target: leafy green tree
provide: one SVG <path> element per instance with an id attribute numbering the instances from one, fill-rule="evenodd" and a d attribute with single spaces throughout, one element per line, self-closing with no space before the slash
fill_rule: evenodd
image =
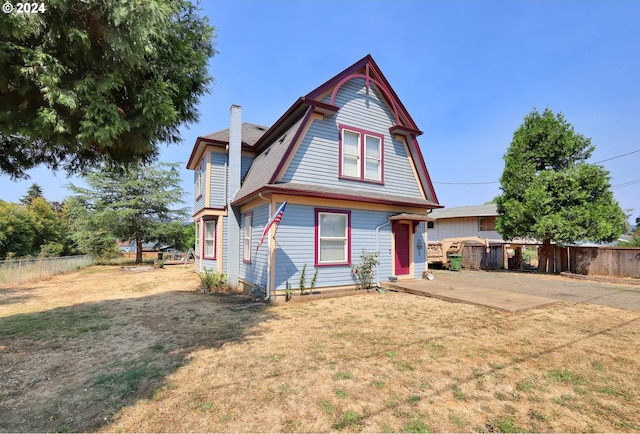
<path id="1" fill-rule="evenodd" d="M 27 178 L 26 170 L 41 164 L 53 169 L 63 169 L 70 173 L 78 173 L 107 161 L 119 163 L 152 162 L 157 157 L 159 144 L 180 142 L 179 127 L 184 123 L 192 123 L 198 119 L 197 102 L 207 92 L 211 79 L 207 71 L 208 59 L 216 53 L 213 47 L 214 31 L 207 18 L 198 16 L 199 11 L 189 0 L 87 0 L 83 1 L 47 0 L 45 12 L 34 14 L 0 14 L 0 170 L 13 178 Z"/>
<path id="2" fill-rule="evenodd" d="M 541 240 L 538 271 L 547 272 L 552 242 L 564 244 L 587 240 L 597 242 L 614 241 L 624 230 L 626 216 L 611 192 L 608 172 L 603 167 L 585 162 L 594 150 L 590 139 L 576 133 L 560 112 L 556 115 L 548 108 L 541 114 L 535 109 L 525 117 L 524 122 L 515 132 L 511 144 L 504 157 L 505 167 L 500 179 L 502 194 L 497 198 L 498 216 L 495 226 L 505 240 L 520 237 L 526 237 Z"/>
<path id="3" fill-rule="evenodd" d="M 34 246 L 36 238 L 35 223 L 32 216 L 23 205 L 2 201 L 0 199 L 0 258 L 12 258 L 16 257 L 29 256 L 34 254 Z"/>
<path id="4" fill-rule="evenodd" d="M 115 240 L 136 240 L 136 263 L 142 263 L 142 242 L 165 242 L 182 233 L 182 227 L 171 223 L 184 220 L 188 214 L 186 208 L 174 208 L 173 205 L 181 204 L 184 193 L 181 187 L 178 164 L 161 163 L 153 166 L 138 165 L 125 168 L 105 167 L 102 171 L 94 170 L 83 177 L 90 188 L 83 188 L 70 184 L 69 188 L 76 194 L 67 200 L 73 223 L 74 239 L 81 249 L 100 257 L 114 253 L 110 247 L 115 245 Z"/>

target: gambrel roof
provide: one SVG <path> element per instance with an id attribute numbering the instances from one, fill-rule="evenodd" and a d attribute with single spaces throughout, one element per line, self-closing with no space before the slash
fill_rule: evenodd
<path id="1" fill-rule="evenodd" d="M 242 123 L 242 149 L 257 153 L 232 203 L 235 207 L 251 200 L 261 192 L 279 192 L 309 196 L 330 197 L 366 202 L 433 208 L 442 208 L 439 204 L 421 153 L 416 137 L 422 134 L 371 56 L 367 55 L 293 103 L 289 109 L 269 128 L 246 123 Z M 391 135 L 400 135 L 405 138 L 409 158 L 413 161 L 417 181 L 424 194 L 423 198 L 363 190 L 355 188 L 288 182 L 281 181 L 298 143 L 314 119 L 320 116 L 330 119 L 340 108 L 335 101 L 338 90 L 352 79 L 362 79 L 367 87 L 374 86 L 382 102 L 387 105 L 392 116 L 394 125 L 388 130 Z M 222 146 L 228 144 L 229 131 L 226 129 L 198 138 L 187 167 L 194 169 L 206 144 Z"/>

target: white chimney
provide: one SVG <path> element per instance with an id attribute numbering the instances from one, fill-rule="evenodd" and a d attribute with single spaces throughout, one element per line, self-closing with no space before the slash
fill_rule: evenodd
<path id="1" fill-rule="evenodd" d="M 240 216 L 239 209 L 232 209 L 231 203 L 235 197 L 240 187 L 241 177 L 241 146 L 242 142 L 241 131 L 241 106 L 237 105 L 232 105 L 230 109 L 229 145 L 228 154 L 227 189 L 228 238 L 227 273 L 228 286 L 234 290 L 239 284 L 240 250 Z"/>

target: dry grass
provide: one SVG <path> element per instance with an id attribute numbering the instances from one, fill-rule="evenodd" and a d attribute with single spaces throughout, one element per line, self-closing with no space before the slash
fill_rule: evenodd
<path id="1" fill-rule="evenodd" d="M 401 294 L 369 294 L 273 307 L 234 308 L 245 301 L 237 295 L 211 296 L 196 293 L 196 276 L 180 267 L 131 274 L 107 267 L 94 267 L 29 286 L 0 291 L 0 431 L 87 430 L 152 432 L 197 431 L 455 431 L 640 431 L 640 360 L 640 317 L 637 312 L 592 305 L 559 303 L 550 307 L 512 315 L 478 307 Z"/>

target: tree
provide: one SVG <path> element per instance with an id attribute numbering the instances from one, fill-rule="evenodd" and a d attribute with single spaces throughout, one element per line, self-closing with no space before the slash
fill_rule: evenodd
<path id="1" fill-rule="evenodd" d="M 585 162 L 594 150 L 590 139 L 576 133 L 560 112 L 556 115 L 548 108 L 541 114 L 535 109 L 525 117 L 524 122 L 515 132 L 511 143 L 504 157 L 505 165 L 500 181 L 502 193 L 497 199 L 498 217 L 495 226 L 505 240 L 520 237 L 525 237 L 541 240 L 538 271 L 547 272 L 552 242 L 561 243 L 571 243 L 581 241 L 605 242 L 614 240 L 623 232 L 626 216 L 611 192 L 608 172 L 603 167 Z"/>
<path id="2" fill-rule="evenodd" d="M 29 188 L 24 196 L 20 200 L 21 204 L 30 205 L 34 199 L 39 198 L 43 198 L 44 196 L 42 187 L 38 183 L 33 183 Z"/>
<path id="3" fill-rule="evenodd" d="M 83 188 L 70 184 L 69 188 L 76 194 L 67 200 L 73 223 L 74 239 L 80 248 L 97 256 L 112 255 L 116 240 L 136 240 L 136 263 L 141 263 L 143 242 L 165 242 L 183 231 L 181 225 L 172 224 L 175 220 L 182 221 L 188 216 L 185 208 L 172 208 L 173 205 L 182 203 L 183 191 L 180 185 L 178 164 L 161 163 L 153 166 L 138 165 L 125 168 L 108 167 L 88 173 L 84 178 L 90 188 Z"/>
<path id="4" fill-rule="evenodd" d="M 34 254 L 34 245 L 36 234 L 34 229 L 35 225 L 32 216 L 23 205 L 1 201 L 0 199 L 0 258 L 10 258 L 26 256 Z"/>
<path id="5" fill-rule="evenodd" d="M 197 8 L 188 0 L 88 0 L 84 1 L 50 0 L 44 3 L 47 11 L 32 14 L 0 13 L 0 170 L 13 178 L 27 178 L 26 170 L 41 164 L 53 169 L 64 169 L 71 175 L 108 161 L 124 164 L 134 162 L 152 162 L 158 155 L 158 143 L 176 143 L 180 141 L 178 126 L 198 120 L 197 104 L 211 80 L 207 70 L 208 59 L 216 53 L 213 47 L 214 29 L 205 17 L 199 17 Z"/>

